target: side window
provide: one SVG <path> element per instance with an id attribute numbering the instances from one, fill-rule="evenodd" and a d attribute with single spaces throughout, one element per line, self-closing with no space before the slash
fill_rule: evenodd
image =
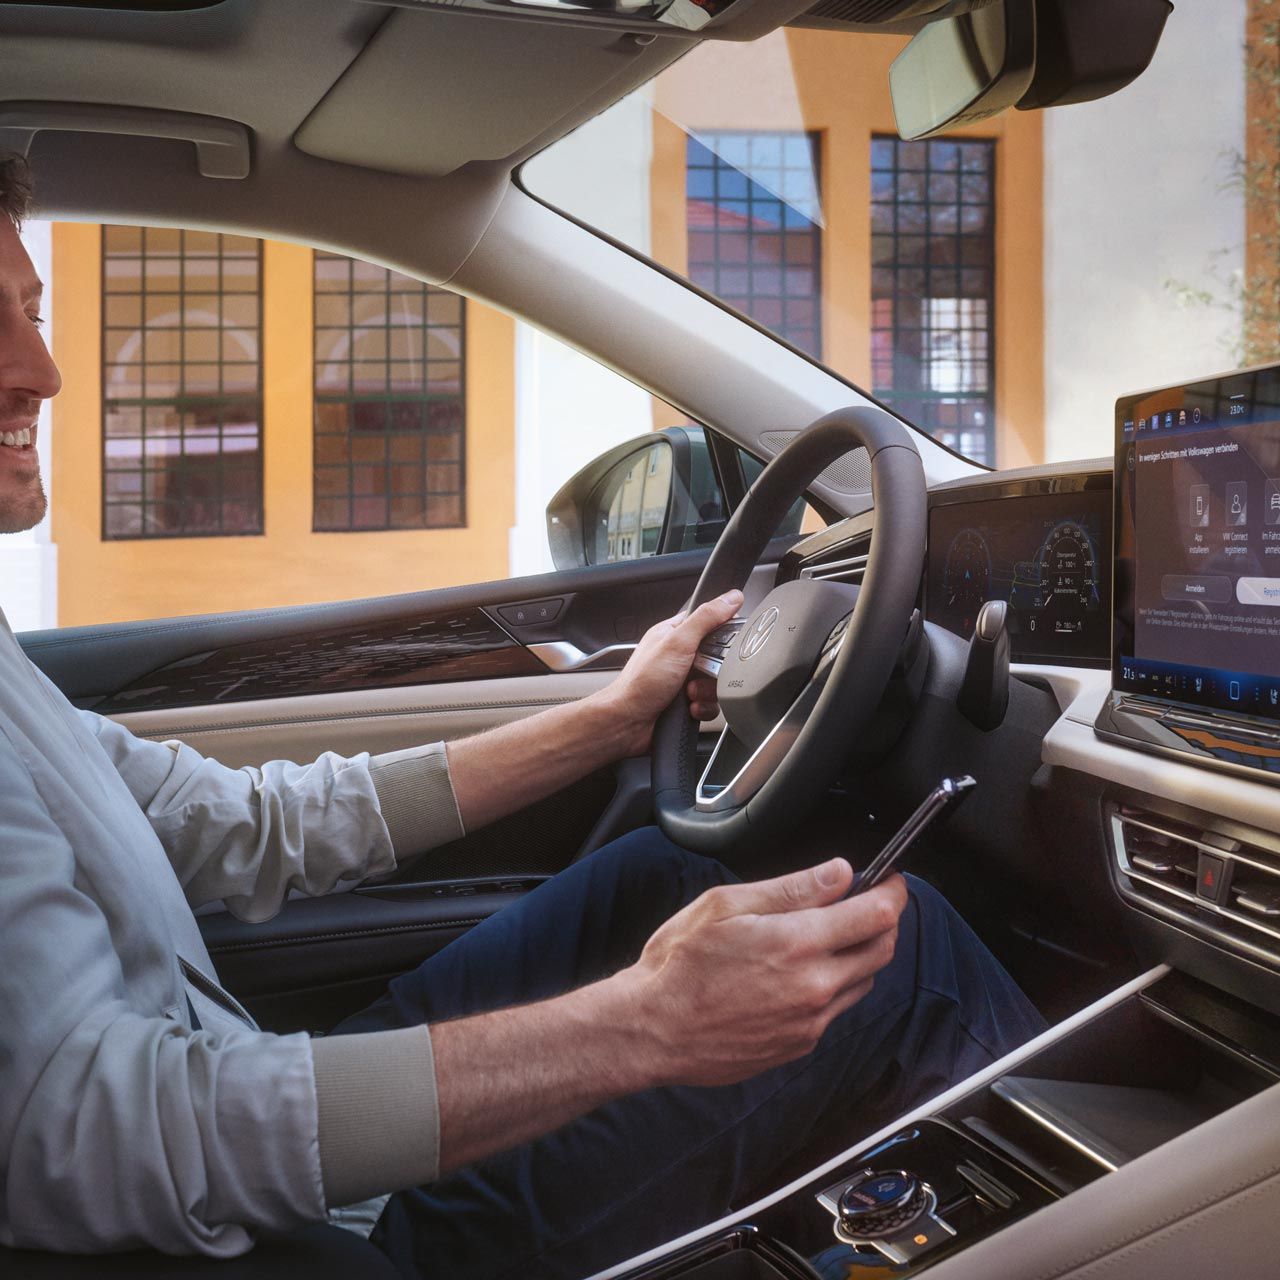
<path id="1" fill-rule="evenodd" d="M 824 523 L 814 510 L 807 503 L 803 497 L 794 503 L 774 536 L 797 534 L 801 531 L 810 532 L 822 527 Z M 758 459 L 744 450 L 737 450 L 746 486 L 750 489 L 764 469 L 764 464 Z"/>
<path id="2" fill-rule="evenodd" d="M 39 453 L 51 504 L 48 521 L 21 539 L 25 567 L 0 581 L 0 605 L 20 628 L 88 625 L 389 595 L 540 573 L 555 569 L 566 528 L 548 523 L 548 508 L 572 477 L 591 467 L 597 524 L 576 534 L 575 564 L 625 561 L 713 546 L 750 475 L 740 475 L 726 499 L 721 472 L 737 458 L 679 412 L 617 374 L 503 313 L 387 268 L 307 246 L 196 230 L 31 222 L 24 231 L 47 285 L 49 335 L 65 389 L 47 408 Z"/>

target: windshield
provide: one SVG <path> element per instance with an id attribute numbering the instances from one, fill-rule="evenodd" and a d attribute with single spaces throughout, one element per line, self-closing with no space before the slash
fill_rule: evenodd
<path id="1" fill-rule="evenodd" d="M 1150 68 L 1131 86 L 1103 100 L 1040 112 L 1012 111 L 939 138 L 909 144 L 897 139 L 889 92 L 889 68 L 905 37 L 808 29 L 783 30 L 753 43 L 705 42 L 638 92 L 530 162 L 523 177 L 531 192 L 659 262 L 758 322 L 974 461 L 1003 468 L 1112 453 L 1115 399 L 1123 393 L 1276 357 L 1276 284 L 1277 5 L 1262 0 L 1179 0 Z"/>

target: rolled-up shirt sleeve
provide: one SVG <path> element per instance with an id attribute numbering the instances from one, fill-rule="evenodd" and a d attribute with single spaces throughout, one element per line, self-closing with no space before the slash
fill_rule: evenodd
<path id="1" fill-rule="evenodd" d="M 109 719 L 81 712 L 163 844 L 192 907 L 220 900 L 239 918 L 258 923 L 278 913 L 291 889 L 313 897 L 393 872 L 401 861 L 459 837 L 463 832 L 442 743 L 379 756 L 324 754 L 306 766 L 280 761 L 236 770 L 204 757 L 184 743 L 144 741 Z"/>
<path id="2" fill-rule="evenodd" d="M 152 1013 L 139 1004 L 138 979 L 126 984 L 123 965 L 165 973 L 172 957 L 118 953 L 109 920 L 80 881 L 75 854 L 0 733 L 0 865 L 3 869 L 0 916 L 5 962 L 0 968 L 0 1239 L 11 1245 L 89 1253 L 148 1245 L 173 1253 L 239 1254 L 249 1246 L 254 1227 L 282 1229 L 324 1216 L 325 1202 L 317 1132 L 317 1103 L 310 1040 L 304 1035 L 276 1036 L 252 1030 L 190 1031 L 175 1017 Z"/>

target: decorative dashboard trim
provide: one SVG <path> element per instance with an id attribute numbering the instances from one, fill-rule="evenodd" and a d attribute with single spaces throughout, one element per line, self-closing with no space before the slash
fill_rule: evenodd
<path id="1" fill-rule="evenodd" d="M 479 607 L 385 622 L 363 623 L 248 642 L 211 649 L 169 663 L 139 677 L 94 707 L 106 715 L 205 705 L 492 678 L 547 674 L 548 667 L 504 632 Z"/>

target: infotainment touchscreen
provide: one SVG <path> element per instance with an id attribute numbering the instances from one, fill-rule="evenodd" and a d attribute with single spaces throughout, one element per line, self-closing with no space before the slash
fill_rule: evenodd
<path id="1" fill-rule="evenodd" d="M 1113 670 L 1115 690 L 1236 716 L 1280 720 L 1280 368 L 1267 368 L 1123 398 L 1117 402 L 1116 535 Z"/>

